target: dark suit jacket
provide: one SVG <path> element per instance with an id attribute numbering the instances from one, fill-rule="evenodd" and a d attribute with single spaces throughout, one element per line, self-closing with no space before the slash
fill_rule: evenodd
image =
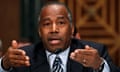
<path id="1" fill-rule="evenodd" d="M 30 57 L 30 61 L 31 65 L 30 67 L 23 67 L 13 68 L 13 70 L 9 72 L 50 72 L 50 67 L 48 62 L 47 59 L 46 55 L 45 50 L 43 47 L 43 46 L 42 42 L 40 42 L 34 45 L 29 46 L 22 48 L 22 49 L 26 51 L 27 55 Z M 70 52 L 69 54 L 75 50 L 75 49 L 80 48 L 84 48 L 84 45 L 88 45 L 92 47 L 97 49 L 99 52 L 100 56 L 104 58 L 107 62 L 109 65 L 111 72 L 119 72 L 117 69 L 112 63 L 107 51 L 104 45 L 93 42 L 80 40 L 75 39 L 71 39 Z M 67 68 L 67 72 L 93 72 L 93 69 L 92 68 L 88 68 L 81 66 L 83 65 L 79 63 L 74 61 L 69 58 L 68 57 Z"/>

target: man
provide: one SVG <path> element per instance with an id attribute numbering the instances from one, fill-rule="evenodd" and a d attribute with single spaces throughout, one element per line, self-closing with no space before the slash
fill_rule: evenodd
<path id="1" fill-rule="evenodd" d="M 8 71 L 9 72 L 118 72 L 117 68 L 113 65 L 110 59 L 106 50 L 105 46 L 100 44 L 95 43 L 81 40 L 73 39 L 74 26 L 72 23 L 71 13 L 70 12 L 66 6 L 60 3 L 55 2 L 49 3 L 48 3 L 42 7 L 39 18 L 39 29 L 38 29 L 40 37 L 41 37 L 41 41 L 37 44 L 21 48 L 18 49 L 18 43 L 14 40 L 12 41 L 12 45 L 8 50 L 1 60 L 1 68 L 0 68 L 2 72 Z"/>

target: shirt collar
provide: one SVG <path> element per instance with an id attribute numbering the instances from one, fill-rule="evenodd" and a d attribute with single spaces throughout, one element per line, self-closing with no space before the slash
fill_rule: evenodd
<path id="1" fill-rule="evenodd" d="M 69 47 L 60 53 L 58 55 L 61 59 L 64 65 L 66 65 L 67 62 L 70 49 L 70 45 Z M 50 51 L 46 50 L 46 53 L 48 62 L 52 64 L 53 63 L 54 59 L 56 56 L 56 54 L 51 53 Z M 52 62 L 50 62 L 51 60 Z"/>
<path id="2" fill-rule="evenodd" d="M 58 54 L 57 55 L 61 57 L 62 56 L 68 55 L 69 51 L 70 51 L 70 47 L 68 47 L 68 48 Z M 47 58 L 52 55 L 55 55 L 56 57 L 56 54 L 49 52 L 51 51 L 46 50 L 46 52 Z"/>

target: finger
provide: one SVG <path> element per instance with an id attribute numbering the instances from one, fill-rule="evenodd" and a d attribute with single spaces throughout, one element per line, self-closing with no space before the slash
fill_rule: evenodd
<path id="1" fill-rule="evenodd" d="M 75 58 L 75 53 L 73 52 L 70 54 L 70 58 L 73 59 Z"/>
<path id="2" fill-rule="evenodd" d="M 75 52 L 77 56 L 82 56 L 91 54 L 91 51 L 87 49 L 77 49 L 73 52 Z"/>
<path id="3" fill-rule="evenodd" d="M 94 48 L 88 45 L 85 45 L 85 49 L 90 50 L 94 49 Z"/>
<path id="4" fill-rule="evenodd" d="M 25 56 L 25 60 L 27 61 L 31 61 L 30 60 L 29 56 Z M 27 63 L 27 62 L 26 61 L 26 63 Z"/>
<path id="5" fill-rule="evenodd" d="M 76 49 L 74 52 L 77 54 L 83 54 L 85 49 Z"/>
<path id="6" fill-rule="evenodd" d="M 81 54 L 80 49 L 76 49 L 75 51 L 71 53 L 72 58 L 73 57 L 75 57 L 79 56 L 80 52 Z"/>
<path id="7" fill-rule="evenodd" d="M 16 40 L 12 40 L 12 48 L 18 49 L 16 48 L 18 48 L 18 44 Z"/>
<path id="8" fill-rule="evenodd" d="M 86 67 L 91 67 L 86 63 L 82 63 L 83 66 Z"/>
<path id="9" fill-rule="evenodd" d="M 85 49 L 90 50 L 92 48 L 88 45 L 85 45 Z"/>
<path id="10" fill-rule="evenodd" d="M 75 51 L 71 53 L 70 58 L 80 63 L 82 63 L 83 56 L 80 52 L 79 54 L 79 49 L 75 50 Z"/>
<path id="11" fill-rule="evenodd" d="M 25 56 L 26 54 L 26 52 L 25 51 L 20 49 L 16 49 L 10 48 L 9 50 L 12 55 L 21 55 Z"/>
<path id="12" fill-rule="evenodd" d="M 14 58 L 11 58 L 10 62 L 12 66 L 29 66 L 30 64 L 30 60 L 28 56 L 24 56 L 24 58 L 19 56 L 14 56 Z M 21 59 L 20 60 L 20 58 L 21 58 Z"/>
<path id="13" fill-rule="evenodd" d="M 85 49 L 83 53 L 86 55 L 90 55 L 96 50 L 94 48 L 89 46 L 90 45 L 85 45 Z"/>
<path id="14" fill-rule="evenodd" d="M 93 50 L 83 49 L 79 49 L 78 52 L 78 54 L 83 56 L 86 55 L 90 55 L 92 51 Z"/>
<path id="15" fill-rule="evenodd" d="M 29 61 L 25 61 L 25 66 L 30 66 L 30 62 Z"/>
<path id="16" fill-rule="evenodd" d="M 29 61 L 19 60 L 14 60 L 12 61 L 11 62 L 11 66 L 17 67 L 24 66 L 30 66 L 30 62 Z"/>
<path id="17" fill-rule="evenodd" d="M 20 55 L 11 55 L 11 57 L 9 58 L 16 60 L 24 60 L 25 61 L 30 59 L 26 56 Z"/>
<path id="18" fill-rule="evenodd" d="M 26 66 L 30 66 L 30 59 L 27 55 L 26 58 L 25 64 Z"/>

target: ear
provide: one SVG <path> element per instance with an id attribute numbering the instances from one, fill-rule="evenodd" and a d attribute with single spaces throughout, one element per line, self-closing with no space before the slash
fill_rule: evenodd
<path id="1" fill-rule="evenodd" d="M 40 27 L 39 29 L 38 27 L 38 31 L 40 38 L 41 36 Z"/>
<path id="2" fill-rule="evenodd" d="M 74 25 L 72 23 L 72 36 L 74 33 Z"/>

